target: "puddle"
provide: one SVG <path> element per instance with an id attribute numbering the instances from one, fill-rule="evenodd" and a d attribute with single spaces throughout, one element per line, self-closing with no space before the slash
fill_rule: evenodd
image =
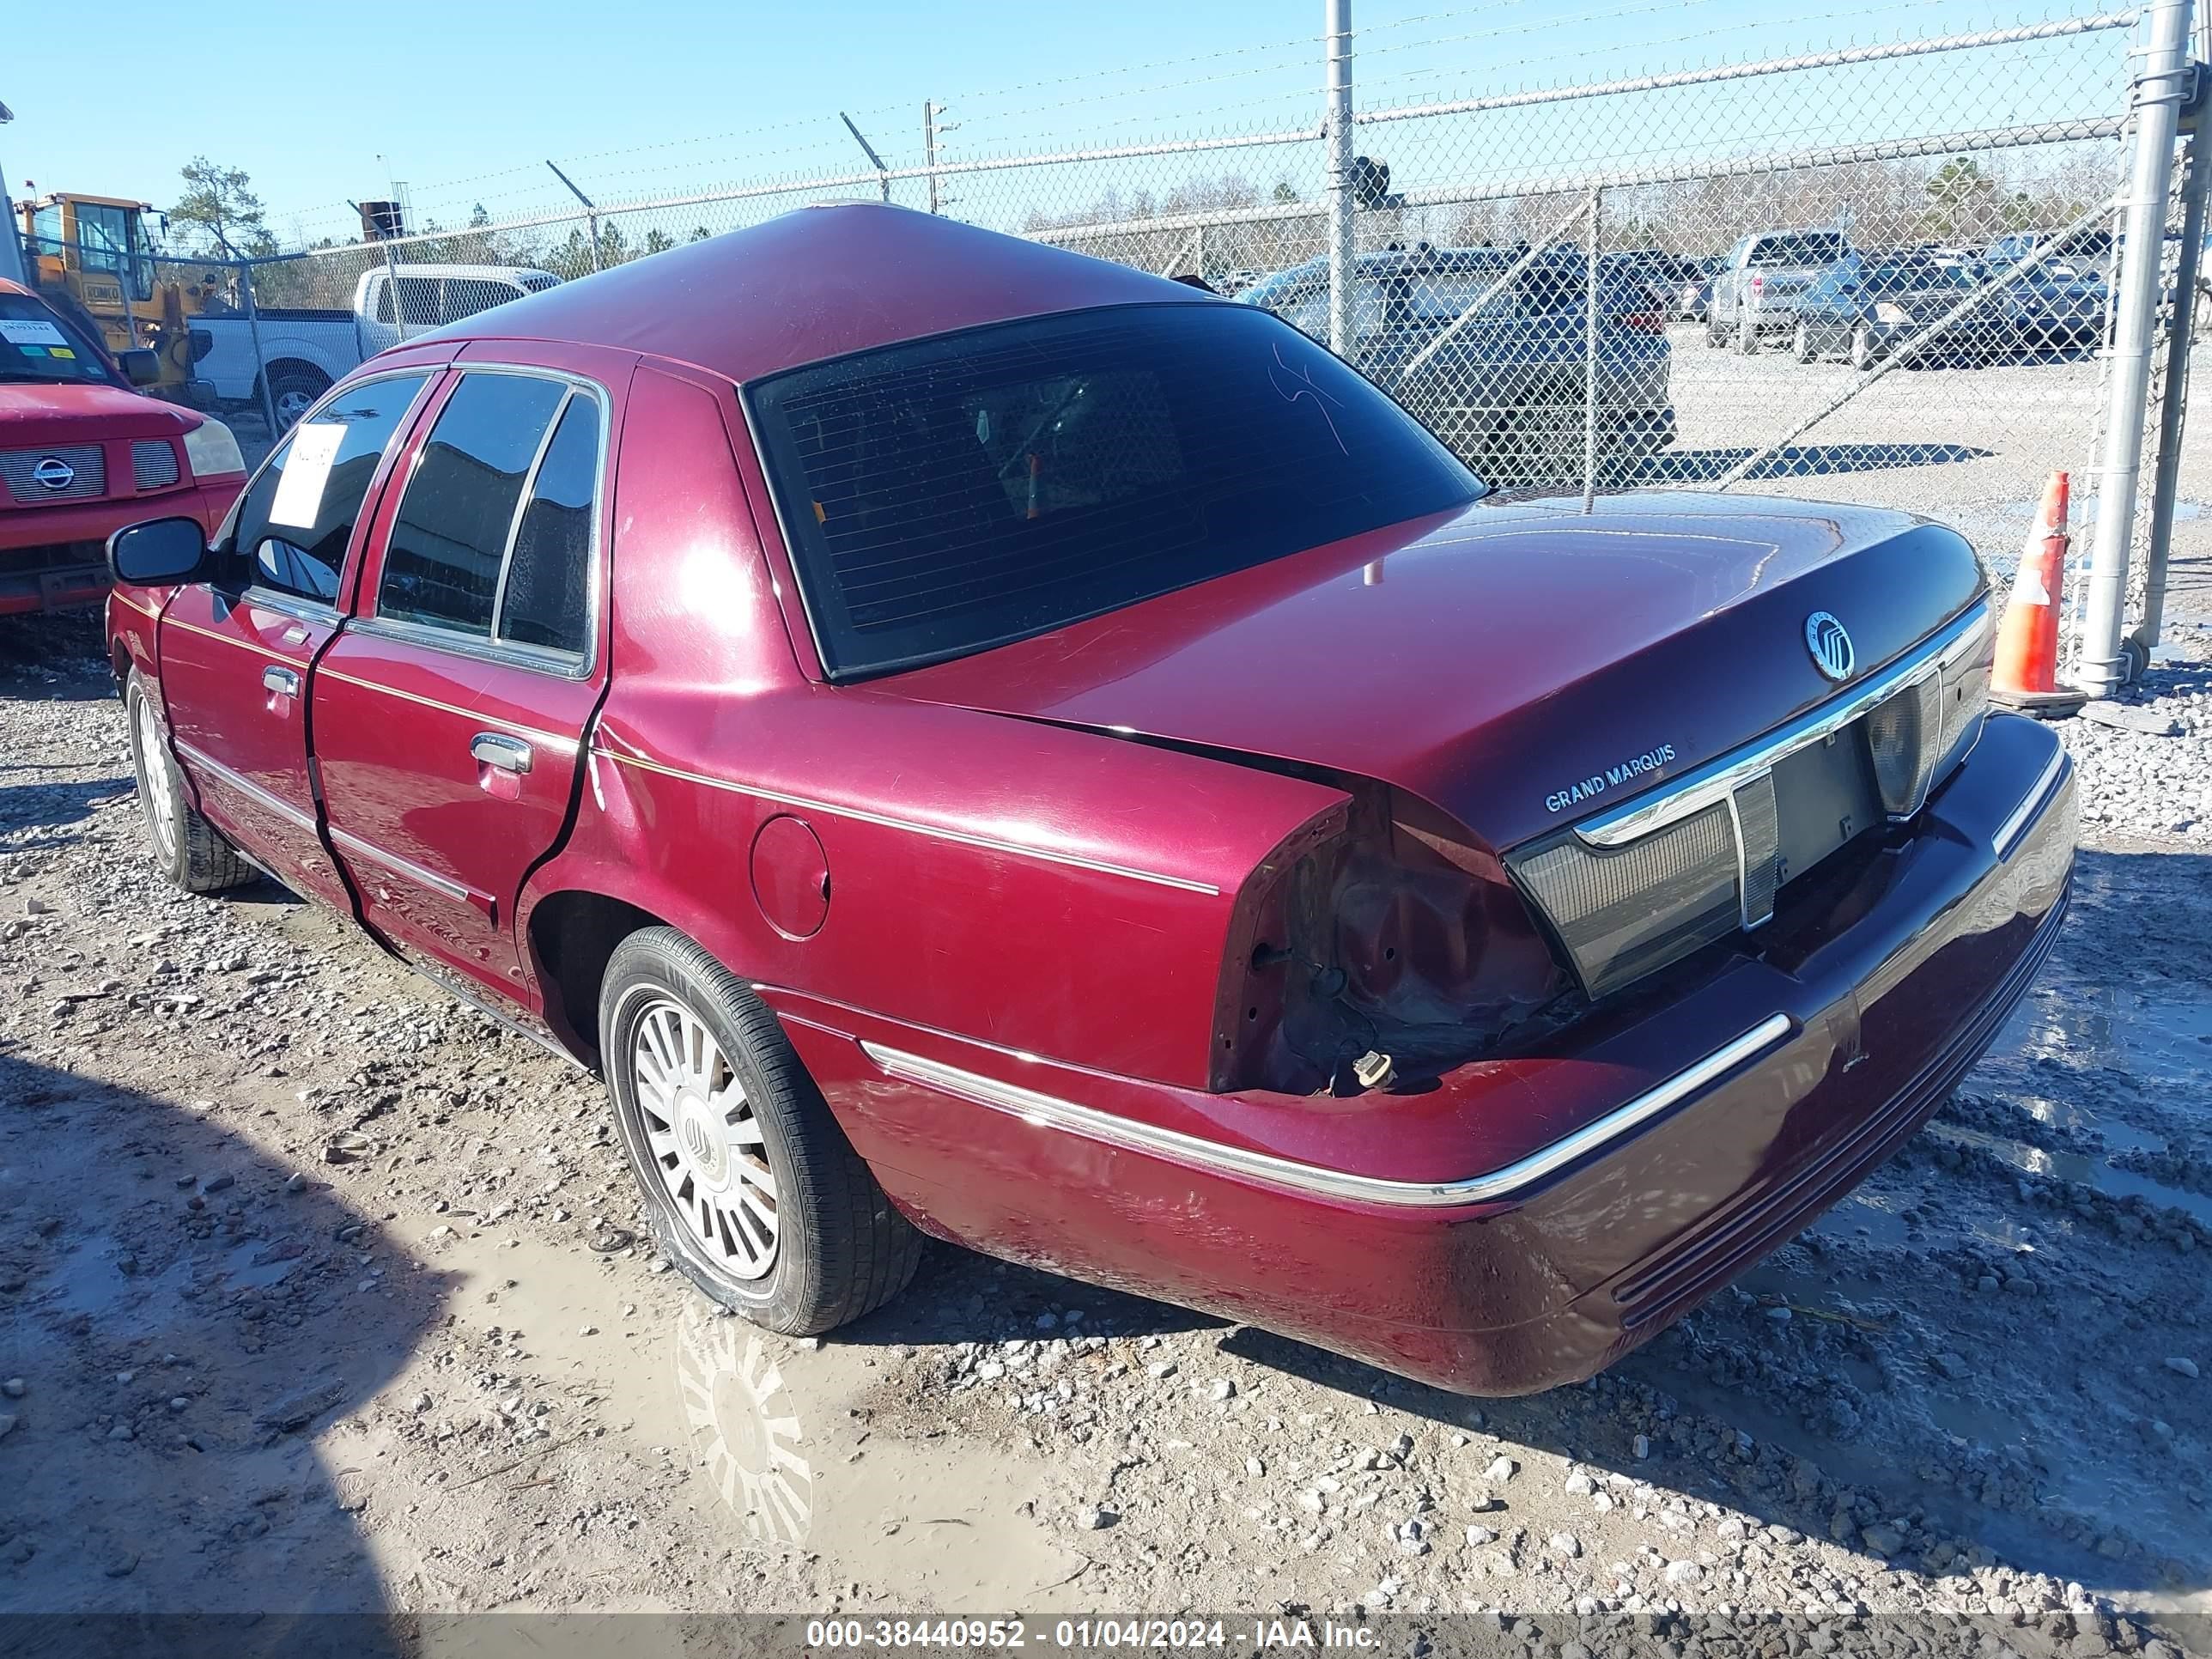
<path id="1" fill-rule="evenodd" d="M 828 1563 L 824 1576 L 871 1583 L 891 1601 L 964 1614 L 1020 1604 L 1065 1582 L 1085 1565 L 1034 1518 L 1052 1472 L 1042 1457 L 1009 1451 L 979 1461 L 971 1441 L 934 1415 L 911 1419 L 904 1395 L 889 1386 L 887 1356 L 862 1335 L 833 1336 L 813 1348 L 717 1312 L 673 1273 L 642 1279 L 632 1271 L 607 1271 L 581 1247 L 466 1233 L 423 1253 L 432 1267 L 459 1276 L 461 1317 L 518 1333 L 533 1366 L 601 1400 L 617 1432 L 652 1448 L 677 1448 L 706 1504 L 727 1516 L 754 1547 L 799 1551 Z"/>
<path id="2" fill-rule="evenodd" d="M 2128 1171 L 2114 1169 L 2102 1158 L 2067 1152 L 2053 1152 L 1957 1124 L 1940 1121 L 1930 1123 L 1926 1132 L 1951 1143 L 1986 1151 L 2023 1173 L 2085 1185 L 2116 1199 L 2140 1197 L 2154 1205 L 2185 1212 L 2208 1226 L 2212 1226 L 2212 1199 Z"/>
<path id="3" fill-rule="evenodd" d="M 1843 1239 L 1859 1239 L 1893 1248 L 1905 1248 L 1911 1240 L 1906 1224 L 1893 1212 L 1885 1196 L 1860 1188 L 1850 1193 L 1845 1200 L 1819 1218 L 1813 1231 Z"/>

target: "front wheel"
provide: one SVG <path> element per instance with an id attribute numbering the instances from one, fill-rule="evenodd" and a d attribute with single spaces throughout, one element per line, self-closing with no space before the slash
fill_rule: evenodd
<path id="1" fill-rule="evenodd" d="M 191 801 L 171 753 L 157 701 L 143 677 L 134 667 L 127 681 L 125 699 L 139 799 L 157 866 L 169 882 L 189 893 L 210 894 L 246 884 L 255 872 L 237 849 L 198 812 Z"/>
<path id="2" fill-rule="evenodd" d="M 921 1237 L 896 1212 L 842 1133 L 770 1009 L 702 948 L 674 930 L 658 927 L 629 936 L 609 962 L 600 1006 L 601 1057 L 620 1134 L 659 1247 L 708 1297 L 769 1328 L 789 1334 L 816 1334 L 858 1318 L 894 1297 L 911 1279 L 919 1258 Z"/>

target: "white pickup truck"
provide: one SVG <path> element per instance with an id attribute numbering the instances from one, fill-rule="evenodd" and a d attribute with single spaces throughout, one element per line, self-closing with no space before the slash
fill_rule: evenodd
<path id="1" fill-rule="evenodd" d="M 556 284 L 561 279 L 544 270 L 494 264 L 403 264 L 397 272 L 398 303 L 395 317 L 392 273 L 380 265 L 360 276 L 350 309 L 263 307 L 251 323 L 242 309 L 226 315 L 203 314 L 190 320 L 195 380 L 209 383 L 205 395 L 225 404 L 258 403 L 264 369 L 279 427 L 289 428 L 332 383 L 371 356 L 434 328 Z M 260 351 L 256 356 L 253 328 L 258 322 Z"/>

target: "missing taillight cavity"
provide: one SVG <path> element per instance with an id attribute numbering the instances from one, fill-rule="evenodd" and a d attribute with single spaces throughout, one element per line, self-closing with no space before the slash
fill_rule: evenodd
<path id="1" fill-rule="evenodd" d="M 1394 818 L 1389 791 L 1363 786 L 1342 832 L 1312 847 L 1281 870 L 1263 896 L 1243 992 L 1232 1007 L 1242 1010 L 1216 1086 L 1346 1094 L 1421 1086 L 1449 1067 L 1496 1049 L 1509 1034 L 1526 1028 L 1571 988 L 1496 860 Z"/>

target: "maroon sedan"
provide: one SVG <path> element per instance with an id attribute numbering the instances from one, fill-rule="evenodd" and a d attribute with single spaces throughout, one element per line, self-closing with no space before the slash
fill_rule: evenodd
<path id="1" fill-rule="evenodd" d="M 1829 1206 L 1918 1127 L 1984 1049 L 2049 949 L 2069 888 L 2075 808 L 2067 759 L 2045 727 L 1984 708 L 1993 630 L 1985 574 L 1959 535 L 1890 511 L 1674 494 L 1504 504 L 1382 392 L 1284 322 L 1147 275 L 909 211 L 857 204 L 806 210 L 507 305 L 380 356 L 327 395 L 256 476 L 211 545 L 188 520 L 119 533 L 110 626 L 155 855 L 179 884 L 209 892 L 259 867 L 340 910 L 456 993 L 602 1073 L 659 1243 L 708 1295 L 782 1332 L 822 1332 L 884 1303 L 913 1272 L 921 1233 L 1255 1323 L 1457 1390 L 1506 1394 L 1582 1378 L 1660 1329 Z"/>

